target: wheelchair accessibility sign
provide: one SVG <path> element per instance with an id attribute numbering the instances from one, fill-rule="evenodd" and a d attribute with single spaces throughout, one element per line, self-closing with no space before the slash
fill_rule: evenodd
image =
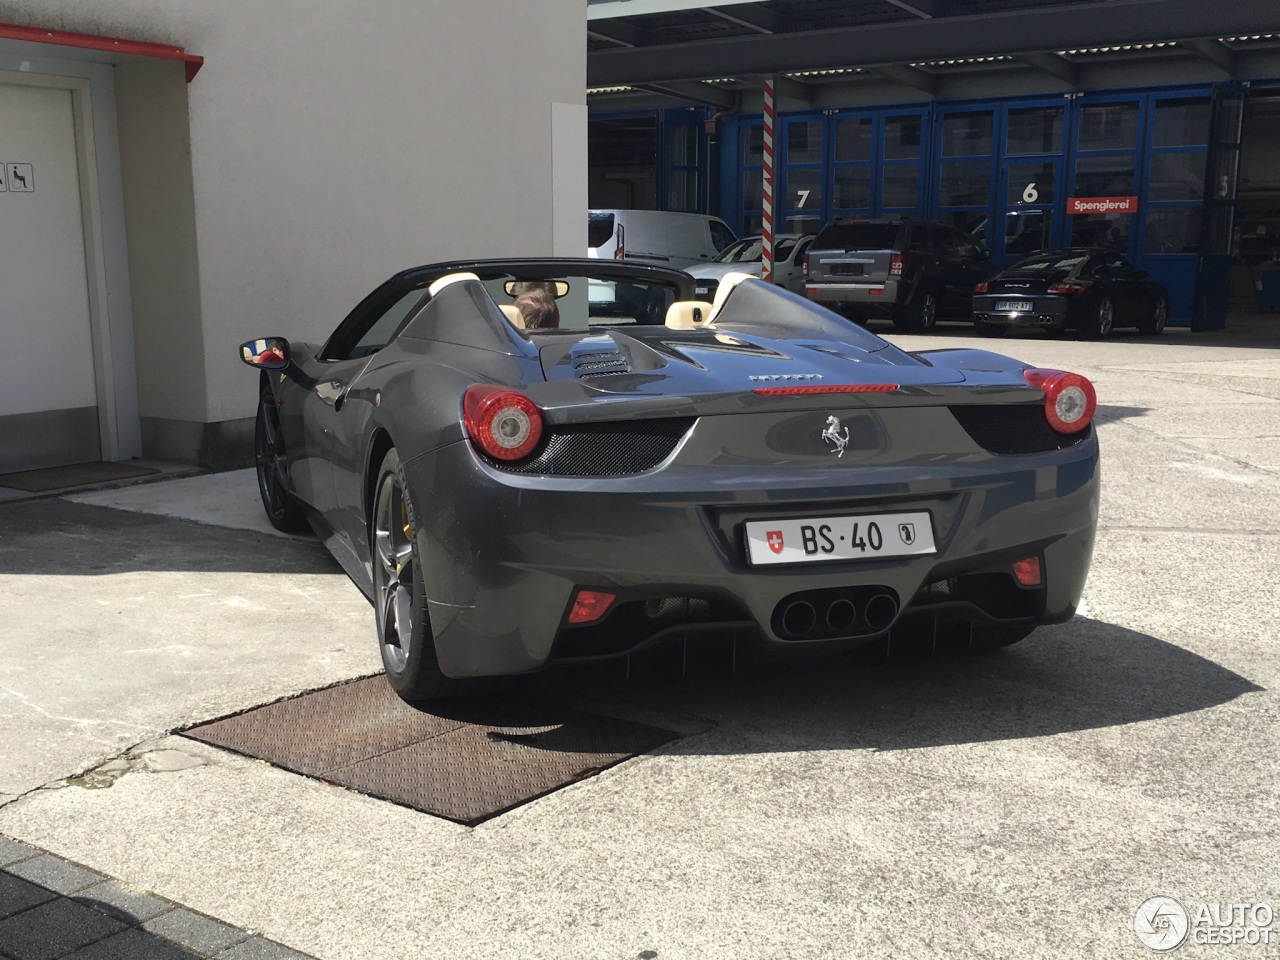
<path id="1" fill-rule="evenodd" d="M 0 192 L 34 192 L 35 188 L 33 169 L 32 164 L 16 163 L 0 163 Z"/>

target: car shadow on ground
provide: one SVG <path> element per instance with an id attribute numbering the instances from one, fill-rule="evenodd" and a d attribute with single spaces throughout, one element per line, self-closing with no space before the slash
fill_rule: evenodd
<path id="1" fill-rule="evenodd" d="M 1101 404 L 1096 407 L 1095 419 L 1111 422 L 1127 419 L 1135 419 L 1144 417 L 1150 412 L 1151 408 Z"/>
<path id="2" fill-rule="evenodd" d="M 712 667 L 693 679 L 684 675 L 688 660 L 670 655 L 665 666 L 628 679 L 579 668 L 550 672 L 533 679 L 525 694 L 537 700 L 558 699 L 626 717 L 633 708 L 649 722 L 662 726 L 662 716 L 706 718 L 707 724 L 732 728 L 733 736 L 688 737 L 668 749 L 683 753 L 766 752 L 847 749 L 899 750 L 1036 737 L 1137 723 L 1213 708 L 1262 689 L 1234 672 L 1174 644 L 1112 624 L 1080 617 L 1067 624 L 1043 629 L 1013 647 L 974 657 L 950 656 L 868 663 L 846 654 L 786 663 Z M 510 702 L 501 710 L 507 727 L 516 718 Z"/>
<path id="3" fill-rule="evenodd" d="M 94 576 L 144 571 L 197 573 L 216 572 L 310 574 L 341 573 L 341 568 L 318 540 L 286 539 L 255 532 L 218 527 L 185 520 L 50 499 L 0 504 L 0 575 Z"/>

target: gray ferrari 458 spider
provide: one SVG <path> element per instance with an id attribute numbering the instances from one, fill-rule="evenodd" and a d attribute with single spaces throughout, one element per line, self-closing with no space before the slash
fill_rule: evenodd
<path id="1" fill-rule="evenodd" d="M 288 531 L 311 525 L 374 606 L 378 640 L 390 685 L 407 701 L 439 699 L 471 692 L 487 678 L 530 672 L 553 663 L 619 657 L 665 639 L 732 633 L 743 648 L 762 656 L 906 640 L 983 650 L 1021 640 L 1037 626 L 1070 619 L 1082 594 L 1094 541 L 1099 489 L 1094 387 L 1079 374 L 1035 368 L 990 352 L 960 349 L 908 353 L 795 294 L 743 275 L 724 277 L 714 303 L 696 301 L 687 273 L 591 259 L 455 261 L 402 271 L 374 291 L 318 346 L 268 336 L 242 345 L 242 359 L 260 371 L 256 454 L 261 497 L 273 525 Z M 547 329 L 528 329 L 521 305 L 539 299 Z"/>

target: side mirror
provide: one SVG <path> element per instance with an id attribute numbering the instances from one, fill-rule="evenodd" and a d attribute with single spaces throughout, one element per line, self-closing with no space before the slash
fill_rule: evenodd
<path id="1" fill-rule="evenodd" d="M 268 337 L 248 341 L 240 346 L 241 358 L 243 362 L 254 368 L 268 370 L 283 370 L 290 365 L 290 352 L 288 340 L 280 337 Z"/>

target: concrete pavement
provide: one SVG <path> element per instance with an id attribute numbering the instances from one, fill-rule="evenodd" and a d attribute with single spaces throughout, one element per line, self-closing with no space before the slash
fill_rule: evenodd
<path id="1" fill-rule="evenodd" d="M 985 659 L 866 666 L 847 659 L 749 669 L 732 679 L 682 683 L 672 677 L 633 682 L 548 675 L 543 692 L 592 708 L 688 731 L 677 742 L 469 830 L 167 734 L 180 726 L 377 669 L 369 606 L 315 544 L 216 525 L 255 502 L 251 476 L 221 474 L 186 504 L 162 483 L 127 505 L 45 500 L 0 508 L 0 831 L 234 925 L 322 958 L 504 958 L 1147 957 L 1133 930 L 1135 908 L 1153 894 L 1176 896 L 1183 904 L 1280 902 L 1280 650 L 1280 508 L 1280 352 L 1182 332 L 1096 344 L 1022 337 L 991 341 L 961 334 L 893 338 L 907 348 L 980 347 L 1087 374 L 1098 384 L 1105 481 L 1099 538 L 1082 616 Z M 1280 956 L 1280 922 L 1272 946 L 1186 944 L 1179 955 L 1223 958 Z M 201 510 L 218 500 L 223 520 Z"/>

